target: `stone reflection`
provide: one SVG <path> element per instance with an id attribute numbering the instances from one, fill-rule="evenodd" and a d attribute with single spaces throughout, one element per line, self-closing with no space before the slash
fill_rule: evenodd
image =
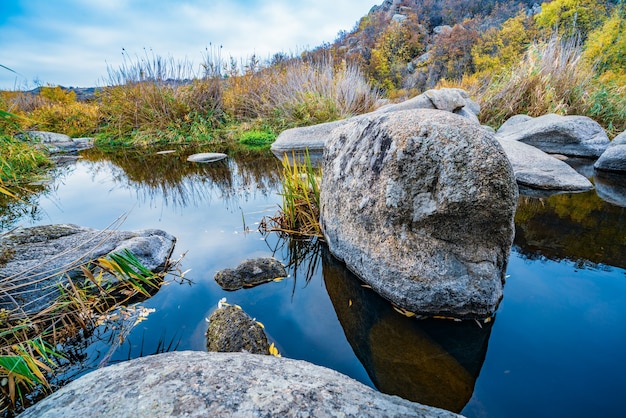
<path id="1" fill-rule="evenodd" d="M 604 264 L 626 269 L 626 208 L 610 204 L 598 196 L 594 190 L 585 193 L 555 195 L 545 198 L 520 197 L 515 218 L 516 228 L 514 247 L 522 256 L 532 259 L 570 260 L 578 263 L 580 267 L 599 264 Z"/>
<path id="2" fill-rule="evenodd" d="M 193 163 L 186 161 L 188 155 L 207 150 L 194 147 L 178 147 L 171 153 L 158 154 L 156 149 L 149 153 L 145 150 L 123 149 L 110 154 L 94 149 L 83 153 L 84 158 L 95 163 L 92 169 L 95 173 L 101 170 L 111 172 L 116 182 L 136 192 L 139 200 L 152 203 L 157 201 L 171 207 L 197 206 L 215 199 L 225 202 L 228 207 L 236 208 L 238 200 L 255 193 L 268 193 L 280 184 L 280 163 L 270 152 L 239 153 L 233 158 L 211 163 Z"/>
<path id="3" fill-rule="evenodd" d="M 484 361 L 493 322 L 479 326 L 473 321 L 458 322 L 432 319 L 422 320 L 406 317 L 395 311 L 391 304 L 369 289 L 325 250 L 323 256 L 323 274 L 327 290 L 347 339 L 375 385 L 381 392 L 397 395 L 409 400 L 458 412 L 462 410 L 472 396 L 474 385 Z"/>
<path id="4" fill-rule="evenodd" d="M 626 207 L 626 174 L 610 173 L 597 171 L 595 174 L 594 179 L 596 190 L 599 197 L 610 204 L 622 207 Z"/>

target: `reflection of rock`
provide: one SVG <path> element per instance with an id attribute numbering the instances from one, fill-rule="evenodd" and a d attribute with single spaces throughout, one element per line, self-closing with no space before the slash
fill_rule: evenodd
<path id="1" fill-rule="evenodd" d="M 22 306 L 27 312 L 36 312 L 46 307 L 58 294 L 56 283 L 66 277 L 60 273 L 68 269 L 70 276 L 75 276 L 80 273 L 79 266 L 99 257 L 126 249 L 130 250 L 144 266 L 153 271 L 162 271 L 172 252 L 176 238 L 160 230 L 125 231 L 109 230 L 102 231 L 69 224 L 57 224 L 18 229 L 0 237 L 0 253 L 11 253 L 5 265 L 0 270 L 0 280 L 10 280 L 11 285 L 22 286 L 19 293 L 29 295 L 27 301 L 23 301 Z M 0 306 L 10 309 L 15 308 L 5 297 L 0 297 Z"/>
<path id="2" fill-rule="evenodd" d="M 545 152 L 584 157 L 599 157 L 609 145 L 609 140 L 605 132 L 597 122 L 585 116 L 563 116 L 555 114 L 548 114 L 536 118 L 518 117 L 511 123 L 505 123 L 496 133 L 496 138 L 520 141 L 533 146 Z"/>
<path id="3" fill-rule="evenodd" d="M 333 131 L 331 138 L 326 144 L 321 192 L 321 217 L 324 234 L 331 252 L 380 294 L 405 309 L 422 314 L 482 318 L 493 315 L 502 296 L 504 274 L 513 237 L 513 218 L 517 196 L 517 187 L 511 166 L 498 142 L 479 125 L 451 113 L 438 110 L 416 109 L 382 114 L 371 114 Z"/>
<path id="4" fill-rule="evenodd" d="M 458 412 L 462 410 L 472 396 L 474 384 L 485 357 L 492 323 L 484 324 L 482 329 L 473 321 L 456 322 L 443 320 L 420 320 L 405 317 L 394 310 L 390 303 L 381 298 L 369 289 L 363 287 L 361 282 L 340 263 L 326 253 L 323 262 L 323 273 L 326 286 L 339 320 L 349 342 L 377 388 L 385 393 L 397 395 L 410 400 Z"/>
<path id="5" fill-rule="evenodd" d="M 207 163 L 219 161 L 227 158 L 227 155 L 222 153 L 199 153 L 191 155 L 187 158 L 187 161 L 201 163 Z"/>
<path id="6" fill-rule="evenodd" d="M 217 283 L 225 290 L 236 290 L 245 287 L 250 287 L 271 281 L 275 279 L 288 276 L 284 267 L 279 261 L 274 258 L 262 258 L 245 260 L 235 269 L 225 269 L 217 272 L 214 277 Z"/>
<path id="7" fill-rule="evenodd" d="M 124 416 L 155 417 L 187 416 L 192 417 L 325 417 L 336 416 L 359 417 L 383 417 L 452 418 L 458 415 L 380 393 L 335 371 L 308 363 L 304 361 L 240 353 L 209 353 L 185 351 L 155 355 L 120 363 L 94 371 L 77 379 L 24 412 L 22 417 L 46 417 L 71 418 L 91 416 L 120 417 Z"/>
<path id="8" fill-rule="evenodd" d="M 239 352 L 244 351 L 253 354 L 269 354 L 269 346 L 266 335 L 262 327 L 238 306 L 224 306 L 217 309 L 209 318 L 209 324 L 207 332 L 207 349 L 211 352 Z"/>
<path id="9" fill-rule="evenodd" d="M 614 205 L 626 207 L 626 173 L 622 174 L 600 172 L 596 172 L 594 179 L 597 193 L 600 198 Z"/>
<path id="10" fill-rule="evenodd" d="M 519 199 L 516 216 L 516 231 L 514 244 L 522 255 L 529 258 L 546 258 L 554 260 L 572 260 L 580 264 L 597 263 L 626 268 L 626 222 L 624 222 L 624 208 L 615 206 L 600 199 L 594 191 L 584 193 L 555 195 L 541 199 L 523 197 Z"/>

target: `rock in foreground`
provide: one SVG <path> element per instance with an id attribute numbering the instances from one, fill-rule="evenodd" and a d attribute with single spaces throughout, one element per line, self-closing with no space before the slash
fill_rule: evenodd
<path id="1" fill-rule="evenodd" d="M 155 229 L 136 231 L 98 230 L 70 224 L 56 224 L 17 229 L 0 237 L 0 252 L 3 262 L 0 266 L 0 279 L 20 287 L 21 298 L 20 307 L 28 312 L 37 312 L 47 307 L 58 295 L 57 283 L 66 284 L 64 270 L 73 278 L 79 273 L 79 265 L 109 254 L 127 249 L 131 251 L 143 265 L 153 272 L 162 271 L 172 252 L 176 239 L 164 231 Z M 11 309 L 16 308 L 12 300 L 0 295 L 0 307 Z"/>
<path id="2" fill-rule="evenodd" d="M 361 118 L 333 132 L 325 152 L 321 193 L 321 217 L 324 234 L 331 252 L 383 297 L 412 312 L 429 315 L 444 315 L 465 318 L 484 318 L 494 313 L 502 296 L 504 276 L 514 232 L 513 220 L 518 193 L 512 168 L 501 147 L 492 135 L 479 125 L 451 113 L 437 110 L 407 110 Z"/>
<path id="3" fill-rule="evenodd" d="M 335 416 L 358 417 L 459 417 L 454 413 L 414 403 L 400 398 L 379 393 L 364 385 L 335 371 L 302 361 L 240 353 L 209 353 L 186 351 L 162 354 L 124 362 L 92 372 L 77 379 L 24 412 L 23 417 L 71 418 L 92 416 L 105 417 L 291 417 L 326 417 Z"/>

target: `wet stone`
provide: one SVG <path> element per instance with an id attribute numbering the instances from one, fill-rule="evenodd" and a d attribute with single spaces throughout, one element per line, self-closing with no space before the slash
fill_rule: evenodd
<path id="1" fill-rule="evenodd" d="M 227 158 L 227 155 L 222 153 L 200 153 L 191 155 L 187 159 L 187 161 L 201 163 L 205 163 L 216 162 L 221 160 Z"/>
<path id="2" fill-rule="evenodd" d="M 225 290 L 235 290 L 247 287 L 251 287 L 271 281 L 277 278 L 286 277 L 287 275 L 285 268 L 279 261 L 274 258 L 269 257 L 265 258 L 250 259 L 243 261 L 236 269 L 225 269 L 216 273 L 214 277 L 217 283 Z"/>
<path id="3" fill-rule="evenodd" d="M 244 312 L 239 306 L 233 305 L 220 307 L 209 317 L 209 325 L 206 336 L 207 338 L 207 350 L 210 352 L 246 352 L 254 354 L 269 354 L 269 346 L 266 335 L 261 325 Z"/>

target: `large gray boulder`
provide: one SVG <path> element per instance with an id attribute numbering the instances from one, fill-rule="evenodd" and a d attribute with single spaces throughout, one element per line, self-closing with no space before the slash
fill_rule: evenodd
<path id="1" fill-rule="evenodd" d="M 92 416 L 103 417 L 318 417 L 342 416 L 347 417 L 458 417 L 459 415 L 443 410 L 422 405 L 393 396 L 382 394 L 338 372 L 299 360 L 241 353 L 210 353 L 186 351 L 168 353 L 136 359 L 100 369 L 79 378 L 25 411 L 21 417 L 75 418 Z"/>
<path id="2" fill-rule="evenodd" d="M 381 295 L 407 310 L 425 315 L 444 315 L 465 318 L 484 318 L 494 313 L 502 296 L 504 276 L 514 232 L 513 220 L 518 193 L 512 168 L 503 150 L 494 137 L 479 125 L 451 113 L 437 110 L 406 110 L 361 118 L 334 131 L 325 151 L 321 192 L 321 218 L 324 234 L 331 252 Z"/>
<path id="3" fill-rule="evenodd" d="M 565 191 L 576 192 L 589 190 L 593 188 L 592 183 L 586 178 L 566 163 L 545 153 L 534 147 L 518 141 L 499 138 L 499 141 L 512 165 L 516 179 L 519 185 L 542 190 Z"/>
<path id="4" fill-rule="evenodd" d="M 223 299 L 218 306 L 218 307 L 209 318 L 209 326 L 206 334 L 207 340 L 207 350 L 211 352 L 245 352 L 253 354 L 269 354 L 269 346 L 265 332 L 263 327 L 246 313 L 237 305 L 227 305 Z"/>
<path id="5" fill-rule="evenodd" d="M 587 157 L 595 158 L 600 156 L 609 144 L 609 140 L 605 132 L 599 124 L 590 118 L 583 116 L 562 116 L 554 114 L 548 114 L 535 118 L 525 117 L 512 123 L 506 123 L 495 133 L 498 139 L 516 140 L 533 146 L 545 152 L 550 153 L 562 154 L 570 156 Z"/>
<path id="6" fill-rule="evenodd" d="M 598 170 L 626 173 L 626 132 L 623 132 L 612 140 L 610 144 L 595 163 L 594 168 Z"/>
<path id="7" fill-rule="evenodd" d="M 21 135 L 39 143 L 47 149 L 51 153 L 70 153 L 94 147 L 94 142 L 93 138 L 72 138 L 63 134 L 41 131 L 30 131 Z"/>
<path id="8" fill-rule="evenodd" d="M 438 109 L 457 114 L 479 124 L 477 115 L 480 111 L 480 107 L 477 103 L 470 99 L 468 94 L 464 90 L 452 88 L 445 88 L 437 90 L 429 90 L 411 99 L 398 103 L 385 105 L 372 112 L 347 119 L 310 126 L 289 129 L 282 132 L 271 146 L 271 150 L 277 157 L 282 159 L 284 155 L 291 157 L 292 153 L 300 159 L 307 149 L 314 162 L 318 162 L 323 154 L 324 146 L 334 130 L 363 117 L 368 117 L 373 114 L 386 113 L 414 109 Z"/>
<path id="9" fill-rule="evenodd" d="M 0 280 L 10 286 L 20 286 L 21 307 L 27 312 L 37 312 L 47 307 L 58 295 L 58 283 L 62 286 L 67 283 L 65 271 L 71 277 L 77 277 L 80 273 L 79 266 L 100 257 L 127 249 L 131 251 L 145 267 L 154 272 L 163 270 L 175 245 L 176 238 L 164 231 L 154 229 L 135 231 L 99 230 L 68 224 L 55 224 L 16 229 L 0 237 L 0 252 L 3 262 L 0 266 Z M 13 300 L 5 295 L 0 295 L 0 307 L 8 309 L 16 309 Z"/>

